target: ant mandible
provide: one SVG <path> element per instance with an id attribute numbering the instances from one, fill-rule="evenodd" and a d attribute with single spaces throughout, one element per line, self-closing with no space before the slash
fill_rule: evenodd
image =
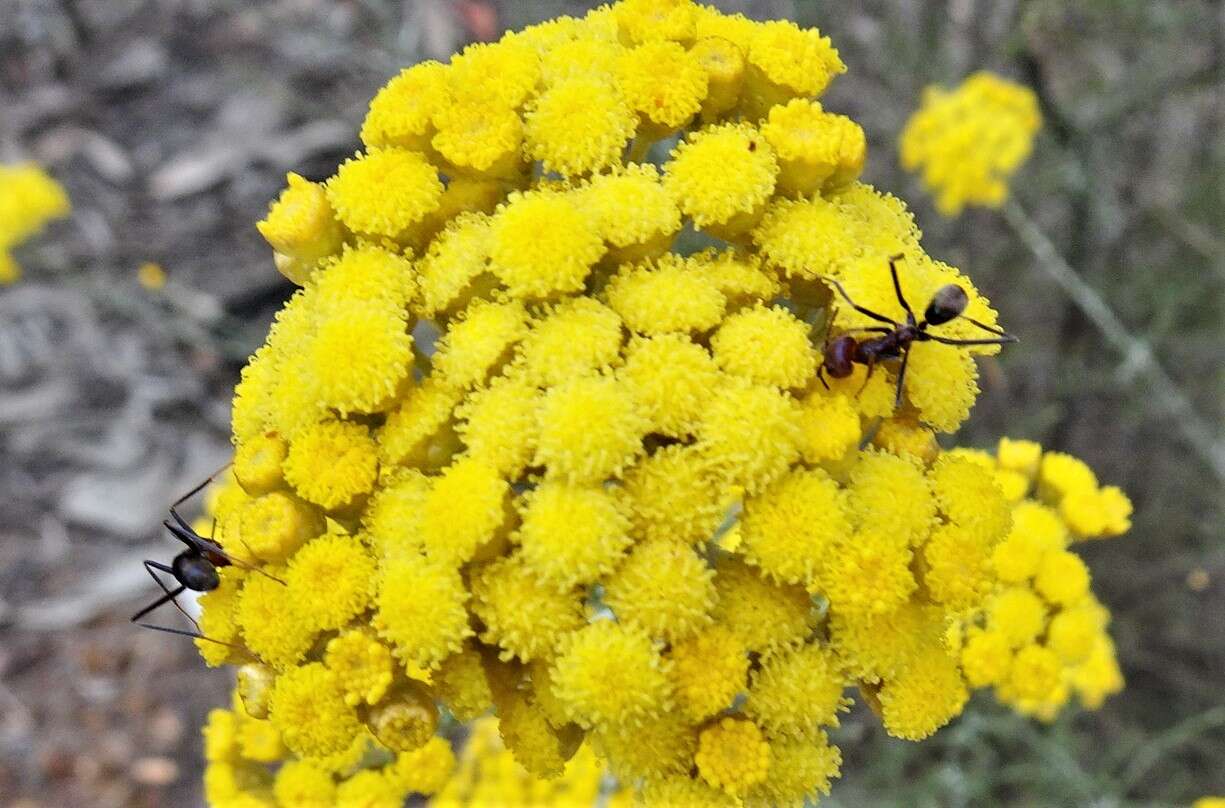
<path id="1" fill-rule="evenodd" d="M 258 568 L 228 555 L 216 541 L 202 536 L 186 522 L 177 510 L 178 506 L 198 493 L 214 480 L 217 475 L 227 467 L 229 463 L 175 501 L 168 510 L 173 520 L 163 520 L 163 526 L 188 548 L 176 555 L 170 566 L 151 560 L 144 560 L 143 565 L 164 594 L 132 616 L 131 622 L 137 622 L 145 615 L 170 601 L 196 627 L 196 633 L 145 623 L 138 623 L 141 627 L 205 640 L 225 645 L 230 644 L 204 636 L 198 623 L 176 600 L 184 591 L 209 592 L 221 585 L 217 567 L 234 565 L 260 573 L 280 583 L 284 582 Z M 171 591 L 154 570 L 171 575 L 179 585 Z"/>
<path id="2" fill-rule="evenodd" d="M 901 253 L 889 258 L 889 267 L 896 296 L 907 316 L 904 324 L 854 302 L 837 280 L 829 277 L 825 278 L 854 309 L 867 317 L 888 325 L 857 328 L 851 330 L 881 334 L 881 336 L 861 340 L 846 333 L 826 343 L 822 365 L 818 369 L 818 379 L 829 389 L 824 373 L 833 378 L 844 378 L 852 374 L 855 363 L 865 365 L 868 369 L 864 387 L 878 362 L 901 358 L 894 407 L 899 407 L 902 403 L 905 375 L 911 347 L 916 342 L 934 341 L 942 344 L 966 346 L 981 345 L 998 345 L 1019 342 L 1017 337 L 963 315 L 969 301 L 966 291 L 956 284 L 947 284 L 937 289 L 925 310 L 922 320 L 917 321 L 902 291 L 896 264 L 905 257 Z M 928 327 L 944 324 L 959 317 L 997 337 L 988 339 L 954 339 L 931 334 Z"/>

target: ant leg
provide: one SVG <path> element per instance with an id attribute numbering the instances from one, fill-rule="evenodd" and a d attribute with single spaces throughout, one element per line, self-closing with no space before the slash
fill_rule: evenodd
<path id="1" fill-rule="evenodd" d="M 967 317 L 963 315 L 961 318 L 967 321 L 985 331 L 1006 338 L 1012 338 L 1009 334 L 1000 328 L 987 325 L 972 318 Z"/>
<path id="2" fill-rule="evenodd" d="M 170 510 L 173 515 L 177 506 L 198 493 L 216 478 L 220 474 L 232 464 L 232 461 L 226 463 L 215 471 L 207 478 L 178 499 L 171 505 Z"/>
<path id="3" fill-rule="evenodd" d="M 894 409 L 898 410 L 902 404 L 904 388 L 904 381 L 910 352 L 908 348 L 902 355 L 901 363 L 897 379 L 897 385 Z"/>
<path id="4" fill-rule="evenodd" d="M 893 284 L 898 301 L 907 315 L 908 324 L 915 325 L 915 317 L 906 299 L 903 294 L 900 284 L 899 275 L 896 266 L 896 262 L 904 258 L 904 254 L 897 254 L 889 258 L 889 266 Z"/>
<path id="5" fill-rule="evenodd" d="M 1011 335 L 996 339 L 952 339 L 924 333 L 919 339 L 921 341 L 934 341 L 942 344 L 951 345 L 971 346 L 978 345 L 999 345 L 1010 344 L 1019 342 L 1019 338 Z"/>
<path id="6" fill-rule="evenodd" d="M 154 569 L 170 574 L 174 574 L 172 568 L 154 561 L 147 560 L 142 563 L 146 570 L 162 590 L 164 595 L 151 604 L 140 611 L 131 618 L 131 622 L 136 622 L 139 618 L 167 602 L 171 602 L 199 631 L 200 627 L 196 621 L 178 602 L 176 598 L 186 590 L 187 586 L 181 585 L 172 592 L 156 574 Z"/>
<path id="7" fill-rule="evenodd" d="M 875 361 L 867 363 L 867 372 L 863 383 L 855 395 L 857 399 L 865 390 L 871 378 L 875 368 Z"/>
<path id="8" fill-rule="evenodd" d="M 833 285 L 838 292 L 852 308 L 864 315 L 879 322 L 885 323 L 896 328 L 899 323 L 883 315 L 859 305 L 852 300 L 838 280 L 828 276 L 822 276 L 822 279 Z"/>
<path id="9" fill-rule="evenodd" d="M 147 629 L 200 639 L 234 648 L 241 648 L 241 646 L 207 637 L 201 633 L 195 633 L 183 630 L 143 623 L 138 623 L 139 626 Z"/>
<path id="10" fill-rule="evenodd" d="M 825 379 L 824 376 L 824 364 L 818 365 L 817 374 L 816 374 L 818 379 L 827 391 L 831 391 L 831 387 Z"/>

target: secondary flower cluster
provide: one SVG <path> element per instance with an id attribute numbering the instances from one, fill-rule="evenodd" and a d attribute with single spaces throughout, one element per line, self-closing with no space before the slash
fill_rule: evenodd
<path id="1" fill-rule="evenodd" d="M 899 144 L 902 166 L 909 171 L 922 171 L 923 182 L 936 197 L 937 208 L 946 216 L 956 216 L 967 204 L 998 207 L 1007 199 L 1009 178 L 1028 157 L 1042 121 L 1037 99 L 1032 90 L 986 71 L 974 73 L 953 91 L 934 85 L 925 89 L 921 105 L 908 121 L 902 133 Z"/>
<path id="2" fill-rule="evenodd" d="M 1012 528 L 1005 540 L 994 549 L 991 561 L 998 584 L 983 609 L 960 620 L 954 635 L 966 679 L 973 687 L 994 687 L 997 698 L 1022 713 L 1051 721 L 1074 692 L 1087 709 L 1097 709 L 1106 697 L 1122 689 L 1123 681 L 1111 639 L 1106 632 L 1110 612 L 1092 595 L 1089 570 L 1082 560 L 1068 549 L 1073 542 L 1117 536 L 1130 528 L 1131 503 L 1116 486 L 1101 487 L 1092 471 L 1079 459 L 1057 452 L 1043 452 L 1035 442 L 1003 440 L 996 458 L 980 453 L 968 455 L 993 473 L 1012 505 Z"/>
<path id="3" fill-rule="evenodd" d="M 70 212 L 69 200 L 63 188 L 33 162 L 0 166 L 0 285 L 12 283 L 20 279 L 21 269 L 11 254 L 11 249 L 40 232 L 48 221 L 65 216 Z"/>
<path id="4" fill-rule="evenodd" d="M 899 201 L 855 180 L 866 156 L 862 130 L 815 100 L 844 66 L 827 38 L 786 22 L 757 23 L 686 2 L 626 1 L 577 19 L 561 18 L 402 72 L 375 96 L 361 132 L 367 148 L 321 184 L 295 176 L 260 226 L 282 272 L 301 285 L 244 372 L 233 402 L 234 477 L 211 496 L 219 542 L 257 572 L 225 566 L 220 587 L 203 597 L 201 650 L 209 664 L 237 664 L 241 708 L 218 722 L 277 737 L 266 748 L 222 743 L 210 758 L 208 798 L 217 805 L 397 798 L 440 788 L 440 723 L 495 714 L 505 747 L 534 776 L 556 778 L 585 743 L 615 777 L 654 805 L 798 805 L 828 790 L 842 759 L 824 732 L 850 704 L 843 692 L 856 683 L 891 735 L 918 741 L 959 714 L 969 694 L 957 628 L 982 619 L 1002 586 L 993 558 L 1014 532 L 1015 479 L 984 473 L 979 455 L 938 451 L 934 433 L 956 430 L 978 395 L 974 357 L 999 347 L 915 346 L 900 409 L 892 367 L 819 382 L 825 340 L 873 322 L 831 294 L 832 277 L 861 305 L 903 318 L 887 260 L 898 253 L 903 293 L 920 311 L 938 287 L 955 282 L 968 293 L 967 315 L 992 326 L 997 315 L 963 275 L 923 253 L 912 217 Z M 1126 518 L 1120 493 L 1095 487 L 1062 497 L 1061 518 L 1114 531 Z M 951 338 L 982 335 L 956 319 L 937 328 Z"/>

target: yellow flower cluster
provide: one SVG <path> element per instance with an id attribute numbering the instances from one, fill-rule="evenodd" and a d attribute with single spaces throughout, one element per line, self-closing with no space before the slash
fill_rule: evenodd
<path id="1" fill-rule="evenodd" d="M 501 739 L 497 718 L 484 717 L 472 723 L 455 771 L 428 804 L 433 808 L 529 808 L 533 806 L 594 806 L 600 795 L 604 771 L 590 745 L 585 743 L 565 765 L 564 772 L 556 778 L 546 779 L 535 776 L 516 761 Z M 611 795 L 609 805 L 617 805 L 618 795 Z"/>
<path id="2" fill-rule="evenodd" d="M 0 165 L 0 285 L 13 283 L 21 277 L 21 269 L 11 254 L 12 248 L 38 234 L 48 221 L 66 216 L 70 211 L 70 202 L 64 189 L 38 166 L 32 163 Z"/>
<path id="3" fill-rule="evenodd" d="M 924 184 L 935 196 L 938 209 L 946 216 L 955 216 L 967 205 L 998 207 L 1007 199 L 1009 180 L 1014 171 L 1027 159 L 1042 121 L 1037 99 L 1032 90 L 984 70 L 971 76 L 952 91 L 934 85 L 925 89 L 920 108 L 909 119 L 902 133 L 899 144 L 902 166 L 910 172 L 921 171 Z"/>
<path id="4" fill-rule="evenodd" d="M 972 351 L 926 342 L 913 348 L 902 406 L 895 411 L 895 367 L 818 381 L 826 340 L 872 322 L 831 293 L 835 278 L 858 303 L 902 319 L 887 260 L 900 252 L 903 292 L 920 312 L 938 288 L 954 282 L 968 293 L 967 315 L 992 325 L 997 315 L 960 272 L 925 255 L 912 218 L 900 201 L 855 180 L 866 156 L 862 129 L 815 100 L 844 66 L 827 38 L 788 22 L 757 23 L 683 0 L 625 0 L 576 19 L 563 17 L 404 71 L 375 96 L 361 131 L 366 148 L 321 184 L 295 176 L 260 226 L 282 272 L 302 286 L 280 313 L 235 390 L 233 478 L 210 495 L 222 546 L 273 577 L 225 566 L 220 587 L 202 596 L 204 633 L 229 645 L 198 643 L 209 664 L 237 664 L 243 709 L 276 730 L 282 764 L 269 788 L 248 756 L 209 795 L 214 802 L 287 797 L 334 787 L 337 803 L 382 804 L 407 794 L 400 761 L 433 753 L 440 723 L 496 713 L 502 743 L 532 776 L 561 777 L 580 748 L 651 805 L 800 805 L 828 791 L 842 758 L 827 737 L 856 684 L 893 736 L 921 740 L 959 714 L 969 696 L 961 655 L 948 630 L 986 614 L 1003 586 L 994 558 L 1016 528 L 1006 475 L 985 474 L 978 455 L 939 451 L 934 434 L 957 429 L 978 395 Z M 1051 455 L 1041 483 L 1080 536 L 1123 528 L 1125 499 Z M 714 246 L 684 255 L 672 245 L 687 227 Z M 1065 568 L 1034 575 L 1067 597 Z M 957 319 L 937 328 L 952 338 L 978 334 Z"/>
<path id="5" fill-rule="evenodd" d="M 1012 526 L 1006 538 L 994 549 L 990 562 L 998 582 L 983 608 L 959 621 L 953 633 L 965 676 L 971 687 L 993 687 L 997 698 L 1021 713 L 1050 721 L 1074 694 L 1087 709 L 1097 709 L 1106 697 L 1121 690 L 1124 682 L 1107 629 L 1110 613 L 1093 595 L 1088 567 L 1069 547 L 1073 542 L 1117 536 L 1130 528 L 1131 502 L 1117 486 L 1101 487 L 1092 471 L 1082 461 L 1061 452 L 1045 452 L 1033 441 L 1001 439 L 995 458 L 983 453 L 964 453 L 993 475 L 1011 504 Z"/>

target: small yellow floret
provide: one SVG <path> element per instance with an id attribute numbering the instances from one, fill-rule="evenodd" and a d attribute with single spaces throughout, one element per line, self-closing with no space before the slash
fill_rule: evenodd
<path id="1" fill-rule="evenodd" d="M 810 634 L 815 616 L 812 600 L 803 588 L 792 585 L 775 585 L 763 579 L 752 569 L 739 560 L 724 558 L 717 563 L 715 580 L 718 597 L 715 613 L 716 623 L 728 629 L 748 651 L 759 652 L 800 642 Z"/>
<path id="2" fill-rule="evenodd" d="M 632 339 L 625 352 L 625 364 L 619 373 L 633 384 L 637 397 L 651 422 L 652 431 L 679 437 L 692 433 L 707 402 L 709 391 L 719 382 L 718 368 L 706 349 L 690 340 L 685 334 L 672 333 Z"/>
<path id="3" fill-rule="evenodd" d="M 231 551 L 241 556 L 251 555 L 250 561 L 276 563 L 288 558 L 310 539 L 324 532 L 324 518 L 318 509 L 287 493 L 278 491 L 260 496 L 246 502 L 239 513 L 237 535 L 227 539 L 224 533 L 219 535 L 231 545 Z M 227 528 L 233 524 L 222 521 Z"/>
<path id="4" fill-rule="evenodd" d="M 689 547 L 669 540 L 658 540 L 637 545 L 617 570 L 605 582 L 604 601 L 621 622 L 642 628 L 653 638 L 673 642 L 690 636 L 710 622 L 716 595 L 713 572 L 702 558 Z"/>
<path id="5" fill-rule="evenodd" d="M 446 80 L 448 68 L 435 61 L 425 61 L 405 69 L 381 88 L 374 98 L 361 128 L 361 139 L 369 147 L 398 147 L 422 150 L 428 146 L 432 130 L 431 119 L 434 111 L 449 102 L 449 93 Z"/>
<path id="6" fill-rule="evenodd" d="M 750 658 L 745 647 L 727 627 L 712 624 L 695 635 L 672 644 L 667 657 L 671 664 L 669 671 L 678 707 L 690 721 L 700 721 L 728 707 L 739 693 L 745 689 Z"/>
<path id="7" fill-rule="evenodd" d="M 784 806 L 799 806 L 816 802 L 820 795 L 829 795 L 831 780 L 839 776 L 842 759 L 839 749 L 828 742 L 826 735 L 822 732 L 813 740 L 771 739 L 769 772 L 765 781 L 752 789 L 748 795 L 749 804 L 766 804 Z"/>
<path id="8" fill-rule="evenodd" d="M 373 624 L 383 638 L 391 643 L 396 654 L 402 661 L 424 667 L 433 667 L 450 654 L 460 649 L 464 638 L 472 634 L 465 605 L 468 599 L 468 593 L 458 572 L 422 558 L 408 557 L 385 562 L 382 566 Z"/>
<path id="9" fill-rule="evenodd" d="M 288 449 L 286 441 L 274 432 L 255 436 L 238 444 L 235 451 L 233 468 L 236 479 L 247 493 L 256 496 L 270 492 L 284 484 L 284 480 L 281 467 Z"/>
<path id="10" fill-rule="evenodd" d="M 435 150 L 452 166 L 462 172 L 472 172 L 497 176 L 514 176 L 522 170 L 521 146 L 524 136 L 523 122 L 514 110 L 506 107 L 466 101 L 445 106 L 434 112 L 433 121 L 437 131 L 431 142 Z"/>
<path id="11" fill-rule="evenodd" d="M 894 536 L 882 535 L 866 527 L 842 544 L 828 559 L 815 587 L 829 599 L 832 608 L 844 614 L 859 613 L 885 613 L 893 611 L 907 600 L 917 585 L 911 569 L 912 551 L 908 544 Z"/>
<path id="12" fill-rule="evenodd" d="M 451 453 L 459 448 L 450 427 L 454 408 L 462 397 L 462 391 L 445 381 L 432 376 L 412 388 L 396 408 L 390 412 L 377 434 L 379 460 L 385 465 L 407 465 L 427 469 L 441 468 L 449 462 Z"/>
<path id="13" fill-rule="evenodd" d="M 541 161 L 545 170 L 558 172 L 564 176 L 575 176 L 597 171 L 618 163 L 625 145 L 634 134 L 637 124 L 636 116 L 618 89 L 605 77 L 576 74 L 555 82 L 529 104 L 525 117 L 526 139 L 525 150 L 532 159 Z"/>
<path id="14" fill-rule="evenodd" d="M 330 773 L 319 767 L 309 760 L 291 760 L 282 765 L 277 771 L 272 792 L 280 805 L 302 806 L 304 808 L 328 808 L 335 804 L 335 784 Z"/>
<path id="15" fill-rule="evenodd" d="M 552 671 L 555 691 L 571 718 L 581 726 L 610 725 L 634 726 L 657 717 L 671 706 L 671 687 L 667 675 L 667 665 L 645 633 L 605 620 L 589 625 L 565 638 Z"/>
<path id="16" fill-rule="evenodd" d="M 243 643 L 262 660 L 275 668 L 283 668 L 300 662 L 313 643 L 316 633 L 315 622 L 305 610 L 289 598 L 285 584 L 255 573 L 245 581 L 238 598 L 235 619 L 242 630 Z"/>
<path id="17" fill-rule="evenodd" d="M 488 387 L 475 390 L 456 410 L 456 416 L 461 419 L 455 428 L 467 449 L 468 455 L 490 465 L 500 474 L 512 480 L 518 478 L 532 458 L 536 447 L 538 428 L 538 411 L 542 398 L 538 390 L 520 374 L 495 378 Z"/>
<path id="18" fill-rule="evenodd" d="M 347 302 L 340 305 L 321 323 L 307 351 L 319 402 L 342 414 L 375 412 L 385 408 L 407 382 L 413 361 L 413 342 L 403 310 L 370 305 L 359 302 Z"/>
<path id="19" fill-rule="evenodd" d="M 394 238 L 437 208 L 443 189 L 435 168 L 419 152 L 390 148 L 368 153 L 346 161 L 327 183 L 328 199 L 343 223 L 357 233 L 377 237 L 383 236 Z"/>
<path id="20" fill-rule="evenodd" d="M 707 92 L 707 74 L 695 56 L 677 43 L 663 41 L 646 42 L 625 52 L 617 62 L 617 85 L 631 107 L 659 134 L 676 131 L 698 112 Z"/>
<path id="21" fill-rule="evenodd" d="M 963 647 L 960 660 L 963 672 L 969 685 L 976 688 L 999 684 L 1005 681 L 1011 668 L 1013 653 L 1009 639 L 1002 632 L 973 629 Z"/>
<path id="22" fill-rule="evenodd" d="M 549 475 L 573 482 L 597 482 L 619 474 L 642 450 L 642 439 L 649 425 L 638 409 L 638 404 L 629 385 L 608 377 L 600 376 L 574 379 L 547 392 L 539 413 L 540 434 L 535 463 L 547 467 Z"/>
<path id="23" fill-rule="evenodd" d="M 1009 676 L 1003 689 L 1008 698 L 1035 701 L 1043 701 L 1049 698 L 1059 685 L 1062 666 L 1058 656 L 1048 648 L 1037 644 L 1028 644 L 1018 650 L 1014 657 Z"/>
<path id="24" fill-rule="evenodd" d="M 309 181 L 291 171 L 287 176 L 287 187 L 270 207 L 268 215 L 255 226 L 275 251 L 309 263 L 334 253 L 340 249 L 344 234 L 330 203 L 323 185 Z M 309 273 L 289 278 L 302 286 Z"/>
<path id="25" fill-rule="evenodd" d="M 1074 492 L 1095 490 L 1098 486 L 1096 475 L 1084 462 L 1068 454 L 1054 451 L 1043 453 L 1039 469 L 1039 493 L 1044 501 L 1054 505 L 1063 497 Z"/>
<path id="26" fill-rule="evenodd" d="M 1015 648 L 1032 641 L 1043 631 L 1047 615 L 1046 608 L 1041 599 L 1030 589 L 1023 587 L 1010 587 L 999 593 L 988 606 L 989 627 L 1003 634 Z"/>
<path id="27" fill-rule="evenodd" d="M 752 721 L 725 717 L 701 731 L 695 760 L 699 774 L 707 782 L 731 795 L 743 795 L 753 786 L 765 780 L 770 764 L 770 749 L 761 731 Z"/>
<path id="28" fill-rule="evenodd" d="M 922 583 L 933 601 L 955 611 L 977 607 L 995 584 L 994 568 L 991 563 L 991 546 L 976 533 L 956 524 L 945 524 L 936 528 L 922 550 L 923 568 Z"/>
<path id="29" fill-rule="evenodd" d="M 713 390 L 697 425 L 698 445 L 709 457 L 720 475 L 730 484 L 742 486 L 747 494 L 755 494 L 786 473 L 789 466 L 799 457 L 802 435 L 800 422 L 801 408 L 793 398 L 773 388 L 736 384 L 730 381 L 726 384 Z"/>
<path id="30" fill-rule="evenodd" d="M 818 359 L 816 350 L 809 339 L 809 326 L 781 307 L 759 305 L 729 316 L 711 338 L 711 346 L 716 363 L 725 371 L 757 383 L 787 388 L 805 387 L 815 373 Z"/>
<path id="31" fill-rule="evenodd" d="M 800 422 L 803 432 L 801 449 L 805 462 L 815 463 L 842 458 L 859 443 L 862 433 L 859 415 L 847 396 L 840 394 L 828 394 L 823 391 L 815 391 L 805 398 Z"/>
<path id="32" fill-rule="evenodd" d="M 547 297 L 556 293 L 579 291 L 592 267 L 603 254 L 605 246 L 595 225 L 566 194 L 552 192 L 533 192 L 511 195 L 506 205 L 500 208 L 493 220 L 490 267 L 516 297 Z"/>
<path id="33" fill-rule="evenodd" d="M 325 665 L 336 674 L 344 692 L 346 702 L 354 707 L 361 704 L 373 705 L 380 701 L 393 681 L 394 663 L 390 649 L 376 638 L 370 630 L 354 629 L 343 632 L 327 642 L 324 655 Z"/>
<path id="34" fill-rule="evenodd" d="M 780 161 L 779 185 L 790 193 L 808 195 L 820 190 L 822 186 L 837 187 L 854 180 L 862 170 L 866 157 L 866 140 L 862 128 L 849 118 L 824 112 L 818 102 L 797 98 L 785 105 L 771 108 L 767 122 L 762 126 L 762 133 L 774 149 Z"/>
<path id="35" fill-rule="evenodd" d="M 399 686 L 371 710 L 366 713 L 366 723 L 373 734 L 383 746 L 395 752 L 404 752 L 420 748 L 431 738 L 437 728 L 439 717 L 432 695 L 419 683 L 411 681 Z"/>
<path id="36" fill-rule="evenodd" d="M 611 366 L 617 359 L 622 343 L 622 323 L 617 314 L 605 305 L 586 297 L 567 299 L 551 309 L 534 324 L 519 346 L 518 361 L 527 380 L 544 387 L 559 385 L 569 379 Z"/>
<path id="37" fill-rule="evenodd" d="M 815 738 L 819 726 L 838 726 L 838 713 L 850 707 L 850 701 L 842 696 L 847 681 L 834 656 L 828 649 L 809 643 L 797 649 L 778 652 L 763 659 L 760 668 L 753 674 L 744 708 L 745 713 L 774 737 Z"/>
<path id="38" fill-rule="evenodd" d="M 681 214 L 676 202 L 662 185 L 657 168 L 651 164 L 633 164 L 623 169 L 594 177 L 584 193 L 585 205 L 605 240 L 619 251 L 615 257 L 625 260 L 637 258 L 639 253 L 649 254 L 656 249 L 663 251 L 670 244 L 672 235 L 681 228 Z"/>
<path id="39" fill-rule="evenodd" d="M 665 167 L 665 186 L 677 199 L 683 212 L 699 227 L 722 225 L 739 229 L 752 224 L 751 214 L 760 210 L 773 191 L 778 167 L 774 152 L 757 129 L 750 125 L 729 123 L 704 129 L 690 136 L 673 150 L 673 158 Z M 732 222 L 737 217 L 743 218 L 744 222 Z"/>
<path id="40" fill-rule="evenodd" d="M 749 60 L 755 74 L 771 85 L 785 90 L 794 95 L 819 96 L 835 76 L 844 72 L 846 68 L 828 37 L 823 37 L 817 29 L 803 29 L 789 21 L 767 21 L 756 26 L 750 43 Z"/>
<path id="41" fill-rule="evenodd" d="M 882 711 L 882 721 L 890 736 L 916 741 L 926 738 L 961 712 L 969 695 L 956 662 L 943 648 L 936 646 L 926 650 L 898 674 L 883 683 L 878 695 Z"/>
<path id="42" fill-rule="evenodd" d="M 562 592 L 579 585 L 590 583 L 613 568 L 631 541 L 628 532 L 629 523 L 614 497 L 602 487 L 570 485 L 556 482 L 545 482 L 525 497 L 521 526 L 514 539 L 521 545 L 522 559 L 545 583 L 555 585 Z"/>
<path id="43" fill-rule="evenodd" d="M 478 459 L 461 457 L 434 479 L 431 488 L 422 505 L 420 516 L 420 534 L 427 553 L 431 558 L 449 565 L 457 565 L 472 559 L 481 545 L 493 539 L 508 516 L 509 485 L 490 464 Z"/>
<path id="44" fill-rule="evenodd" d="M 270 719 L 280 732 L 287 748 L 304 757 L 331 755 L 345 750 L 361 732 L 361 725 L 354 710 L 346 703 L 342 688 L 335 674 L 320 663 L 311 663 L 303 666 L 289 669 L 278 677 L 271 696 Z"/>
<path id="45" fill-rule="evenodd" d="M 510 555 L 486 565 L 473 574 L 471 584 L 473 601 L 472 610 L 484 625 L 480 640 L 500 646 L 503 659 L 516 657 L 523 661 L 551 657 L 560 637 L 581 627 L 583 623 L 580 595 L 570 592 L 560 592 L 555 586 L 542 584 L 518 555 Z"/>
<path id="46" fill-rule="evenodd" d="M 613 13 L 620 35 L 626 40 L 633 43 L 666 40 L 685 42 L 693 37 L 699 7 L 690 0 L 625 0 L 613 6 Z"/>
<path id="47" fill-rule="evenodd" d="M 743 545 L 739 550 L 750 564 L 760 567 L 765 575 L 784 582 L 812 586 L 819 580 L 827 562 L 842 551 L 841 544 L 850 538 L 851 524 L 846 514 L 844 496 L 836 484 L 823 470 L 794 471 L 756 496 L 746 500 L 741 520 Z"/>
<path id="48" fill-rule="evenodd" d="M 284 466 L 285 478 L 303 498 L 327 510 L 343 509 L 370 492 L 373 488 L 378 470 L 378 455 L 377 448 L 366 427 L 356 423 L 328 420 L 306 429 L 293 437 Z"/>
<path id="49" fill-rule="evenodd" d="M 291 558 L 285 579 L 290 591 L 286 595 L 294 600 L 319 630 L 333 630 L 341 628 L 351 619 L 367 609 L 375 588 L 376 561 L 356 537 L 330 532 L 308 543 Z"/>
<path id="50" fill-rule="evenodd" d="M 1039 565 L 1034 581 L 1034 588 L 1049 602 L 1056 605 L 1070 605 L 1080 600 L 1089 591 L 1090 581 L 1088 569 L 1083 560 L 1072 552 L 1062 550 L 1048 553 Z"/>

